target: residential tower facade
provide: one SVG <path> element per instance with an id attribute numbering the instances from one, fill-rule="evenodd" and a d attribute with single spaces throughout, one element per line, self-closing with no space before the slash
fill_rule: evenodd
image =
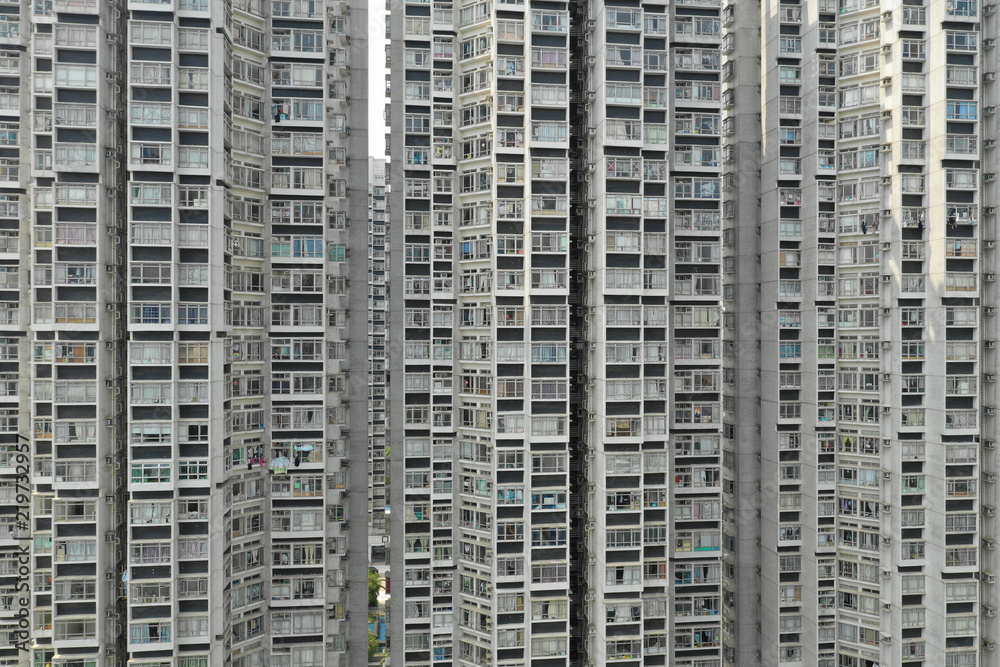
<path id="1" fill-rule="evenodd" d="M 367 6 L 322 0 L 129 2 L 59 0 L 5 5 L 4 58 L 6 164 L 9 175 L 7 247 L 20 295 L 8 294 L 7 360 L 20 362 L 9 400 L 6 440 L 12 479 L 31 481 L 24 510 L 30 518 L 30 577 L 23 651 L 10 654 L 8 664 L 82 666 L 349 665 L 367 661 L 366 629 L 363 597 L 348 595 L 349 582 L 365 580 L 368 547 L 366 487 L 349 482 L 349 466 L 367 466 L 367 355 L 347 353 L 351 339 L 364 346 L 368 326 L 364 316 L 347 317 L 367 297 Z M 20 435 L 30 438 L 27 464 L 16 451 Z"/>
<path id="2" fill-rule="evenodd" d="M 404 230 L 390 241 L 390 291 L 404 299 L 390 320 L 390 372 L 404 380 L 389 387 L 389 430 L 393 446 L 391 504 L 409 523 L 392 531 L 394 654 L 409 664 L 661 665 L 986 665 L 994 659 L 995 276 L 989 266 L 995 241 L 995 8 L 988 3 L 840 1 L 740 3 L 694 0 L 667 5 L 636 2 L 391 3 L 391 209 Z"/>

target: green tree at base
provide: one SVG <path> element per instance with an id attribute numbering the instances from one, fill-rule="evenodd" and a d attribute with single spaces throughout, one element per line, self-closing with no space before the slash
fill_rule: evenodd
<path id="1" fill-rule="evenodd" d="M 385 589 L 378 571 L 369 570 L 368 579 L 368 604 L 369 608 L 375 608 L 378 604 L 378 596 L 380 591 Z"/>

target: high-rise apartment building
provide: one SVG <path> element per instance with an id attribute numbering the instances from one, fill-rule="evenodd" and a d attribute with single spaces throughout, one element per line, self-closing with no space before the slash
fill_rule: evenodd
<path id="1" fill-rule="evenodd" d="M 388 504 L 386 457 L 392 453 L 388 443 L 386 426 L 387 418 L 387 324 L 390 308 L 386 283 L 389 265 L 386 243 L 390 232 L 390 220 L 387 197 L 386 159 L 369 158 L 369 275 L 368 279 L 369 301 L 368 309 L 369 415 L 368 423 L 370 480 L 369 502 L 371 515 L 369 535 L 380 565 L 385 565 L 388 530 L 387 508 L 391 510 Z"/>
<path id="2" fill-rule="evenodd" d="M 406 521 L 392 523 L 392 655 L 407 665 L 661 665 L 976 666 L 996 662 L 995 441 L 996 237 L 998 22 L 995 3 L 960 0 L 679 1 L 421 3 L 393 0 L 390 15 L 392 236 L 389 383 L 390 505 Z"/>
<path id="3" fill-rule="evenodd" d="M 997 296 L 991 264 L 996 229 L 994 175 L 995 100 L 994 7 L 973 2 L 886 3 L 844 0 L 795 5 L 772 3 L 761 20 L 760 275 L 760 649 L 763 663 L 794 662 L 844 667 L 870 667 L 877 664 L 984 665 L 995 663 L 994 518 L 994 355 L 990 335 Z"/>
<path id="4" fill-rule="evenodd" d="M 0 663 L 60 667 L 330 666 L 366 664 L 365 596 L 348 593 L 349 584 L 366 580 L 368 485 L 350 481 L 368 464 L 367 319 L 357 312 L 368 296 L 367 4 L 332 0 L 39 0 L 0 3 L 0 251 L 2 302 L 2 467 L 4 507 L 0 549 L 0 633 L 11 639 L 0 651 Z"/>
<path id="5" fill-rule="evenodd" d="M 353 667 L 373 660 L 368 621 L 389 617 L 388 665 L 656 666 L 985 667 L 996 662 L 996 611 L 997 261 L 999 16 L 994 3 L 971 0 L 773 0 L 390 2 L 390 162 L 368 159 L 367 4 L 347 0 L 0 0 L 0 533 L 0 665 L 71 667 Z M 386 578 L 392 601 L 373 617 L 362 592 L 371 567 Z"/>

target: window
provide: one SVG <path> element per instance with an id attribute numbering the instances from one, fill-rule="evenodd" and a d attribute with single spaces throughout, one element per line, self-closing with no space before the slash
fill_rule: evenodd
<path id="1" fill-rule="evenodd" d="M 169 324 L 171 321 L 171 305 L 168 303 L 159 304 L 151 303 L 133 303 L 131 307 L 131 322 L 134 324 Z"/>
<path id="2" fill-rule="evenodd" d="M 950 50 L 965 51 L 977 51 L 979 44 L 978 32 L 968 31 L 954 31 L 950 30 L 946 32 L 946 48 Z"/>
<path id="3" fill-rule="evenodd" d="M 131 469 L 131 484 L 167 483 L 171 481 L 171 463 L 133 463 Z"/>
<path id="4" fill-rule="evenodd" d="M 201 480 L 208 479 L 208 461 L 182 461 L 178 463 L 178 480 Z"/>
<path id="5" fill-rule="evenodd" d="M 207 168 L 209 165 L 209 152 L 207 148 L 192 146 L 180 146 L 178 149 L 178 167 L 195 168 Z"/>
<path id="6" fill-rule="evenodd" d="M 532 343 L 531 352 L 531 363 L 566 363 L 568 356 L 567 344 L 563 343 Z"/>
<path id="7" fill-rule="evenodd" d="M 163 643 L 171 641 L 171 622 L 151 622 L 149 623 L 132 623 L 130 626 L 130 643 L 134 644 Z"/>
<path id="8" fill-rule="evenodd" d="M 323 620 L 322 613 L 318 611 L 301 611 L 297 612 L 271 612 L 271 635 L 280 635 L 316 634 L 322 632 Z"/>
<path id="9" fill-rule="evenodd" d="M 170 125 L 172 118 L 172 105 L 167 103 L 149 102 L 132 102 L 130 109 L 130 121 L 132 124 L 161 125 Z"/>
<path id="10" fill-rule="evenodd" d="M 208 304 L 183 304 L 178 304 L 178 314 L 177 323 L 183 325 L 203 325 L 208 324 Z"/>
<path id="11" fill-rule="evenodd" d="M 58 86 L 81 87 L 92 88 L 96 86 L 97 80 L 97 67 L 94 65 L 86 65 L 57 63 L 54 67 L 54 84 Z"/>
<path id="12" fill-rule="evenodd" d="M 950 120 L 978 120 L 978 102 L 970 101 L 958 101 L 948 100 L 946 107 L 946 118 Z"/>
<path id="13" fill-rule="evenodd" d="M 785 54 L 802 54 L 802 38 L 800 37 L 781 35 L 779 41 L 779 52 Z"/>

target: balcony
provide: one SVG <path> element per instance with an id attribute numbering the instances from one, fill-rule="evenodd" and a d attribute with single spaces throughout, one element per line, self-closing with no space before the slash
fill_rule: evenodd
<path id="1" fill-rule="evenodd" d="M 608 195 L 606 198 L 606 214 L 611 215 L 640 215 L 642 211 L 643 200 L 641 196 L 637 195 Z"/>
<path id="2" fill-rule="evenodd" d="M 610 67 L 623 68 L 641 67 L 643 63 L 643 51 L 641 47 L 627 46 L 615 46 L 607 48 L 605 55 L 605 64 Z"/>
<path id="3" fill-rule="evenodd" d="M 642 142 L 642 122 L 639 120 L 607 120 L 605 123 L 605 134 L 608 141 Z"/>
<path id="4" fill-rule="evenodd" d="M 802 7 L 798 5 L 779 5 L 779 20 L 782 23 L 797 24 L 802 24 Z"/>
<path id="5" fill-rule="evenodd" d="M 605 99 L 608 104 L 624 105 L 639 105 L 643 103 L 643 86 L 639 84 L 620 83 L 610 82 L 605 85 Z"/>
<path id="6" fill-rule="evenodd" d="M 325 121 L 323 102 L 309 98 L 274 98 L 272 102 L 272 115 L 275 125 L 284 122 L 288 122 L 304 124 L 319 124 Z M 413 90 L 408 89 L 413 95 L 413 99 L 429 99 L 429 84 L 425 83 L 409 84 L 414 86 Z"/>
<path id="7" fill-rule="evenodd" d="M 647 36 L 665 36 L 668 34 L 669 20 L 667 16 L 663 15 L 645 15 L 643 23 L 643 33 Z"/>
<path id="8" fill-rule="evenodd" d="M 497 60 L 497 77 L 523 77 L 525 70 L 525 59 L 521 56 L 508 56 L 500 55 Z"/>
<path id="9" fill-rule="evenodd" d="M 945 289 L 949 292 L 978 292 L 978 277 L 976 273 L 968 272 L 946 272 Z"/>
<path id="10" fill-rule="evenodd" d="M 54 0 L 53 5 L 54 12 L 61 13 L 92 14 L 97 14 L 98 0 Z"/>
<path id="11" fill-rule="evenodd" d="M 977 242 L 975 239 L 955 238 L 946 239 L 946 257 L 974 258 L 978 256 L 977 249 Z"/>
<path id="12" fill-rule="evenodd" d="M 563 70 L 567 68 L 569 59 L 567 49 L 542 47 L 533 47 L 531 53 L 531 69 L 556 69 Z"/>
<path id="13" fill-rule="evenodd" d="M 137 21 L 131 21 L 129 27 L 130 32 L 129 37 L 129 43 L 146 46 L 160 46 L 169 47 L 172 45 L 173 31 L 173 24 L 165 22 Z"/>
<path id="14" fill-rule="evenodd" d="M 948 51 L 969 52 L 977 52 L 979 48 L 979 37 L 978 32 L 970 31 L 956 31 L 950 30 L 946 32 L 946 48 Z"/>
<path id="15" fill-rule="evenodd" d="M 653 50 L 648 49 L 644 51 L 644 69 L 648 71 L 658 72 L 665 72 L 669 71 L 670 65 L 670 55 L 669 51 Z"/>
<path id="16" fill-rule="evenodd" d="M 721 180 L 718 178 L 710 178 L 700 177 L 698 178 L 675 178 L 673 186 L 673 191 L 675 199 L 685 199 L 718 200 L 721 196 Z"/>
<path id="17" fill-rule="evenodd" d="M 948 100 L 946 103 L 946 120 L 975 121 L 979 119 L 978 108 L 978 102 L 972 101 L 958 101 Z"/>
<path id="18" fill-rule="evenodd" d="M 531 121 L 530 133 L 531 142 L 563 144 L 567 143 L 568 139 L 568 131 L 569 127 L 568 123 L 561 121 Z"/>
<path id="19" fill-rule="evenodd" d="M 57 23 L 54 28 L 54 42 L 55 46 L 66 48 L 96 48 L 97 44 L 97 27 L 92 25 L 87 25 L 63 23 Z"/>
<path id="20" fill-rule="evenodd" d="M 945 417 L 945 428 L 948 430 L 955 430 L 976 429 L 978 424 L 978 410 L 946 410 Z M 949 480 L 949 486 L 953 483 Z M 949 496 L 951 492 L 949 488 Z"/>
<path id="21" fill-rule="evenodd" d="M 641 10 L 621 8 L 614 9 L 608 9 L 606 13 L 606 28 L 616 30 L 638 31 L 643 27 L 643 14 Z"/>
<path id="22" fill-rule="evenodd" d="M 958 65 L 948 65 L 946 72 L 946 81 L 948 85 L 961 86 L 979 86 L 978 68 L 976 66 Z"/>
<path id="23" fill-rule="evenodd" d="M 97 324 L 97 304 L 89 302 L 56 302 L 53 308 L 53 321 L 58 324 Z M 79 390 L 66 386 L 66 400 L 72 402 L 94 402 L 90 399 L 96 398 L 96 387 L 93 391 L 85 387 Z"/>
<path id="24" fill-rule="evenodd" d="M 674 88 L 674 99 L 676 104 L 697 103 L 710 103 L 714 104 L 720 102 L 720 84 L 709 82 L 701 82 L 679 81 Z M 783 108 L 783 106 L 779 105 L 779 111 L 782 113 L 794 113 Z M 781 98 L 782 102 L 790 98 Z M 802 113 L 800 104 L 798 113 Z"/>
<path id="25" fill-rule="evenodd" d="M 288 0 L 271 0 L 270 4 L 272 17 L 295 19 L 322 19 L 324 15 L 324 8 L 322 0 L 315 2 L 308 1 L 304 2 L 295 2 Z M 181 4 L 192 4 L 196 2 L 203 7 L 200 11 L 207 11 L 207 0 L 181 0 Z M 191 11 L 191 7 L 181 7 L 180 9 L 187 9 Z"/>
<path id="26" fill-rule="evenodd" d="M 717 552 L 721 550 L 721 534 L 717 531 L 708 531 L 690 532 L 684 531 L 676 533 L 674 540 L 674 544 L 673 551 L 675 555 L 697 555 L 703 552 Z"/>
<path id="27" fill-rule="evenodd" d="M 665 160 L 652 160 L 646 159 L 643 164 L 642 178 L 648 181 L 655 181 L 664 182 L 668 180 L 669 174 L 669 163 Z"/>
<path id="28" fill-rule="evenodd" d="M 927 14 L 926 9 L 922 7 L 904 6 L 902 9 L 902 21 L 903 25 L 922 26 L 926 24 L 927 18 Z"/>
<path id="29" fill-rule="evenodd" d="M 677 114 L 674 118 L 674 128 L 675 134 L 684 134 L 716 136 L 720 134 L 720 116 L 717 114 L 696 113 L 692 114 Z M 647 105 L 650 102 L 647 94 Z M 647 88 L 647 93 L 650 89 Z"/>
<path id="30" fill-rule="evenodd" d="M 676 16 L 674 26 L 674 37 L 679 40 L 684 41 L 694 40 L 699 41 L 706 39 L 716 40 L 721 38 L 721 22 L 719 18 L 703 17 Z M 700 0 L 705 3 L 710 0 Z M 720 3 L 716 2 L 715 7 Z"/>
<path id="31" fill-rule="evenodd" d="M 780 115 L 801 116 L 802 114 L 802 100 L 800 97 L 784 96 L 779 98 L 778 110 Z"/>
<path id="32" fill-rule="evenodd" d="M 721 295 L 721 278 L 716 275 L 678 275 L 674 276 L 673 287 L 674 294 L 678 296 L 694 296 L 701 297 Z"/>
<path id="33" fill-rule="evenodd" d="M 172 641 L 170 622 L 164 621 L 165 622 L 143 623 L 134 623 L 130 624 L 129 643 L 132 645 L 147 645 L 151 644 L 155 645 L 170 644 Z"/>
<path id="34" fill-rule="evenodd" d="M 287 190 L 291 192 L 302 193 L 302 191 L 314 191 L 323 194 L 324 180 L 324 175 L 321 168 L 300 167 L 278 167 L 273 169 L 271 174 L 272 178 L 271 187 L 276 190 Z"/>
<path id="35" fill-rule="evenodd" d="M 643 162 L 641 158 L 618 158 L 610 157 L 606 159 L 606 178 L 633 179 L 642 177 L 642 172 Z"/>
<path id="36" fill-rule="evenodd" d="M 530 104 L 534 105 L 545 106 L 555 106 L 564 107 L 567 100 L 568 91 L 567 87 L 558 85 L 536 85 L 531 86 Z"/>
<path id="37" fill-rule="evenodd" d="M 978 156 L 979 150 L 978 135 L 973 134 L 971 135 L 946 135 L 946 144 L 945 149 L 947 153 L 965 156 L 959 159 L 970 159 L 970 156 Z"/>
<path id="38" fill-rule="evenodd" d="M 976 20 L 979 16 L 979 0 L 950 0 L 946 4 L 946 15 L 948 19 L 967 20 Z"/>
<path id="39" fill-rule="evenodd" d="M 201 91 L 208 90 L 209 80 L 209 70 L 206 68 L 180 67 L 178 70 L 178 90 L 190 90 Z"/>
<path id="40" fill-rule="evenodd" d="M 648 122 L 643 125 L 643 143 L 647 145 L 660 146 L 664 146 L 670 142 L 670 126 L 665 123 L 654 123 Z"/>
<path id="41" fill-rule="evenodd" d="M 177 35 L 177 49 L 187 51 L 208 52 L 209 33 L 209 29 L 193 28 L 179 28 Z"/>
<path id="42" fill-rule="evenodd" d="M 130 69 L 130 83 L 143 86 L 167 86 L 171 85 L 171 78 L 172 68 L 170 64 L 150 63 L 146 63 L 136 62 Z"/>
<path id="43" fill-rule="evenodd" d="M 96 128 L 98 114 L 96 105 L 67 103 L 56 103 L 54 106 L 53 121 L 56 126 Z"/>
<path id="44" fill-rule="evenodd" d="M 523 43 L 524 39 L 525 29 L 524 22 L 519 20 L 498 20 L 496 26 L 496 40 L 499 42 L 510 42 Z"/>
<path id="45" fill-rule="evenodd" d="M 564 195 L 533 195 L 531 199 L 531 214 L 540 216 L 544 215 L 553 216 L 564 216 L 568 214 L 568 198 Z"/>
<path id="46" fill-rule="evenodd" d="M 164 143 L 156 144 L 132 144 L 130 147 L 130 164 L 134 165 L 170 167 L 173 163 L 173 148 L 172 144 Z"/>
<path id="47" fill-rule="evenodd" d="M 6 21 L 0 23 L 0 43 L 5 43 L 15 45 L 20 41 L 21 29 L 21 25 L 18 19 L 18 14 L 4 14 Z"/>
<path id="48" fill-rule="evenodd" d="M 719 488 L 721 483 L 721 476 L 718 467 L 698 468 L 678 467 L 675 471 L 674 489 L 686 489 L 696 491 L 707 488 Z"/>
<path id="49" fill-rule="evenodd" d="M 675 146 L 674 157 L 674 164 L 675 168 L 684 168 L 703 167 L 716 168 L 720 166 L 720 151 L 719 147 Z M 646 125 L 647 131 L 650 127 L 649 123 Z M 647 143 L 652 143 L 647 136 Z"/>
<path id="50" fill-rule="evenodd" d="M 673 51 L 673 62 L 675 70 L 714 71 L 720 71 L 721 53 L 715 49 L 677 49 Z"/>
<path id="51" fill-rule="evenodd" d="M 431 33 L 431 23 L 429 18 L 406 17 L 404 31 L 405 36 L 429 36 Z"/>

